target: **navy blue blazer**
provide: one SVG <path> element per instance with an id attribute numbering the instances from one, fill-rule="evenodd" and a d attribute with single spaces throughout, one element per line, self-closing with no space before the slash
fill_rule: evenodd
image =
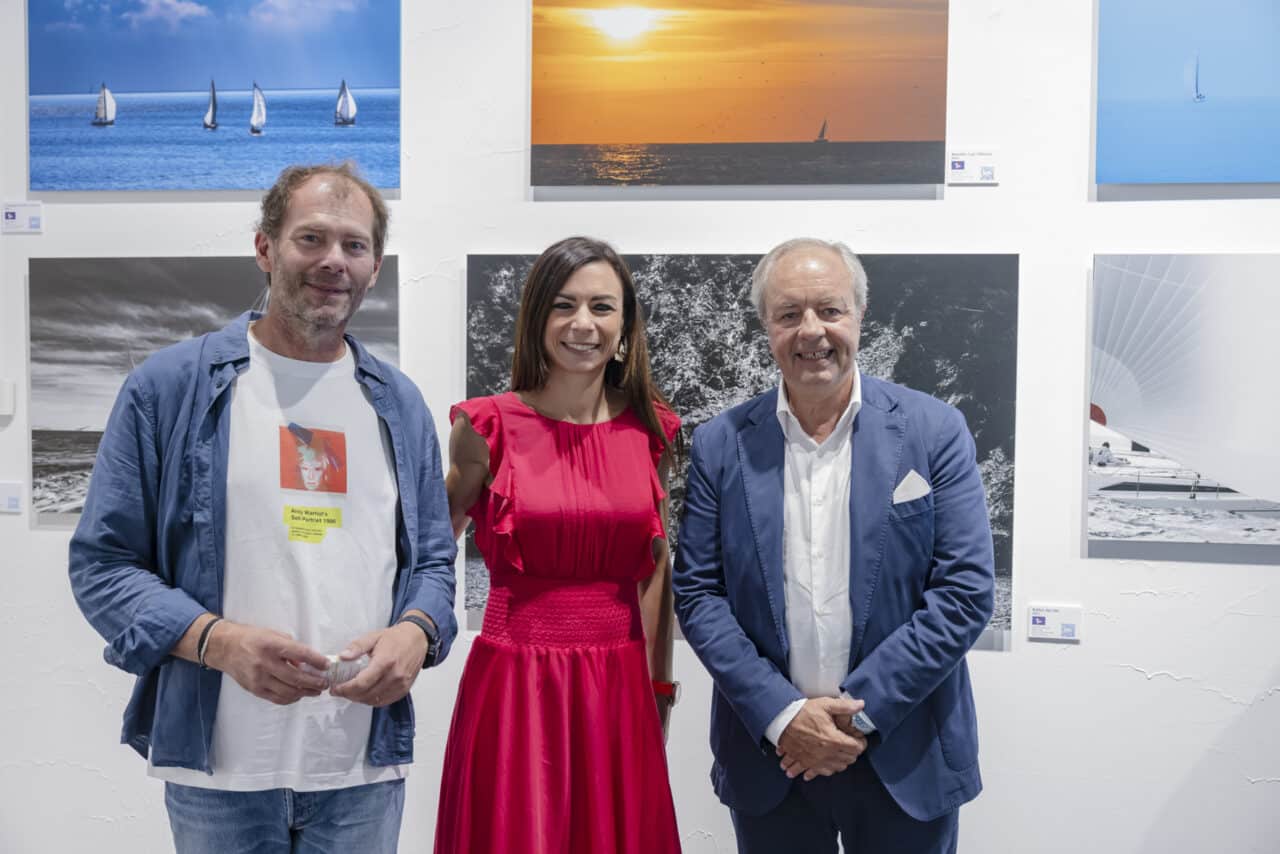
<path id="1" fill-rule="evenodd" d="M 961 412 L 927 395 L 862 374 L 862 404 L 852 427 L 850 602 L 854 619 L 848 675 L 840 687 L 864 703 L 878 729 L 865 756 L 902 809 L 918 820 L 931 820 L 956 808 L 981 792 L 975 712 L 965 656 L 989 621 L 993 606 L 993 547 L 974 443 Z M 710 740 L 715 760 L 711 775 L 717 796 L 730 808 L 750 815 L 762 815 L 781 803 L 791 785 L 764 733 L 770 721 L 802 693 L 790 682 L 783 577 L 783 511 L 784 437 L 776 416 L 777 389 L 725 411 L 694 431 L 674 580 L 676 611 L 684 635 L 715 681 Z M 894 489 L 912 469 L 931 485 L 930 494 L 898 504 L 893 503 Z"/>

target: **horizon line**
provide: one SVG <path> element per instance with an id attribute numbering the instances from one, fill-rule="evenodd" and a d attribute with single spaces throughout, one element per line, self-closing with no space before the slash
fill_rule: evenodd
<path id="1" fill-rule="evenodd" d="M 187 94 L 200 95 L 207 94 L 208 90 L 203 88 L 192 90 L 185 89 L 173 90 L 130 91 L 124 90 L 109 90 L 116 95 L 168 95 Z M 84 92 L 58 92 L 28 93 L 28 98 L 43 97 L 80 97 L 97 96 L 98 90 Z M 259 87 L 265 92 L 327 92 L 335 87 L 315 87 L 295 88 Z M 350 90 L 367 92 L 386 91 L 400 92 L 400 86 L 373 86 L 359 87 L 347 85 Z M 226 88 L 218 92 L 251 94 L 253 89 Z"/>
<path id="2" fill-rule="evenodd" d="M 812 139 L 780 139 L 776 140 L 708 141 L 686 142 L 612 142 L 590 143 L 531 143 L 531 148 L 559 146 L 597 147 L 614 146 L 659 146 L 682 145 L 747 145 L 770 144 L 821 144 Z M 880 143 L 891 144 L 914 143 L 945 143 L 945 139 L 839 139 L 827 138 L 826 143 Z"/>

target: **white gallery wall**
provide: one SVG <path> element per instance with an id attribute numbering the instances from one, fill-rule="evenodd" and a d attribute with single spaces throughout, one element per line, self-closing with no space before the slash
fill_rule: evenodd
<path id="1" fill-rule="evenodd" d="M 529 0 L 427 0 L 402 6 L 402 191 L 393 206 L 390 252 L 400 256 L 402 366 L 422 388 L 444 438 L 448 405 L 464 396 L 464 272 L 467 253 L 534 253 L 570 233 L 592 233 L 631 253 L 760 252 L 799 233 L 842 239 L 858 251 L 1020 254 L 1014 635 L 1010 651 L 971 653 L 986 790 L 961 816 L 962 852 L 1274 852 L 1280 832 L 1280 567 L 1087 560 L 1081 557 L 1089 267 L 1094 253 L 1280 252 L 1280 200 L 1090 202 L 1094 7 L 1083 0 L 951 0 L 947 138 L 952 147 L 998 146 L 999 187 L 947 188 L 944 201 L 532 202 L 528 184 Z M 26 512 L 0 516 L 0 644 L 5 682 L 0 702 L 0 852 L 62 852 L 90 845 L 101 854 L 171 850 L 161 786 L 117 736 L 131 677 L 102 663 L 100 642 L 72 601 L 66 574 L 67 531 L 34 530 Z M 0 378 L 18 387 L 16 413 L 0 419 L 0 481 L 30 481 L 26 277 L 29 257 L 248 255 L 256 211 L 254 194 L 79 195 L 44 199 L 45 234 L 0 237 Z M 706 737 L 711 682 L 686 645 L 677 642 L 676 671 L 686 698 L 675 710 L 667 749 L 684 850 L 696 854 L 735 850 L 729 816 L 710 791 Z M 457 682 L 472 637 L 464 633 L 449 660 L 417 683 L 418 757 L 409 781 L 402 851 L 430 851 L 442 755 Z M 0 0 L 0 198 L 13 202 L 27 195 L 25 17 L 23 0 Z M 1025 641 L 1025 608 L 1032 602 L 1081 602 L 1085 610 L 1082 643 L 1073 647 Z"/>

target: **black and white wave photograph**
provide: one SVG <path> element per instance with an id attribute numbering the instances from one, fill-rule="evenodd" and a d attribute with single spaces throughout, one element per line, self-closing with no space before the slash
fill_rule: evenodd
<path id="1" fill-rule="evenodd" d="M 219 329 L 245 311 L 265 305 L 266 277 L 251 257 L 30 259 L 29 271 L 29 320 L 31 379 L 32 506 L 37 526 L 74 526 L 82 509 L 99 443 L 116 396 L 129 372 L 156 350 L 179 341 Z M 386 256 L 375 287 L 367 295 L 348 330 L 380 358 L 398 364 L 398 259 Z"/>
<path id="2" fill-rule="evenodd" d="M 962 410 L 975 437 L 995 541 L 997 594 L 995 614 L 979 648 L 1007 649 L 1011 614 L 1018 279 L 1017 255 L 860 255 L 869 278 L 868 310 L 862 324 L 858 361 L 861 371 L 932 394 Z M 780 378 L 749 296 L 751 272 L 761 256 L 741 254 L 624 255 L 633 275 L 646 319 L 654 379 L 682 419 L 686 444 L 694 428 L 726 409 L 777 385 Z M 470 255 L 467 276 L 467 397 L 489 395 L 509 390 L 513 334 L 520 292 L 536 255 Z M 468 533 L 466 557 L 465 600 L 471 626 L 477 627 L 488 595 L 488 572 Z M 686 459 L 674 473 L 670 490 L 673 537 L 683 506 Z"/>
<path id="3" fill-rule="evenodd" d="M 1280 309 L 1280 255 L 1108 255 L 1095 257 L 1093 275 L 1086 535 L 1088 557 L 1280 564 L 1280 447 L 1276 440 L 1280 401 L 1270 377 L 1280 358 L 1280 341 L 1273 326 Z"/>

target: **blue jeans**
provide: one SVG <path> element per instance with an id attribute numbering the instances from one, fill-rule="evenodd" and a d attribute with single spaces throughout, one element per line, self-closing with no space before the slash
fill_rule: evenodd
<path id="1" fill-rule="evenodd" d="M 332 790 L 299 792 L 289 789 L 236 792 L 165 783 L 165 798 L 177 854 L 385 854 L 396 854 L 404 800 L 404 780 L 391 781 Z"/>

